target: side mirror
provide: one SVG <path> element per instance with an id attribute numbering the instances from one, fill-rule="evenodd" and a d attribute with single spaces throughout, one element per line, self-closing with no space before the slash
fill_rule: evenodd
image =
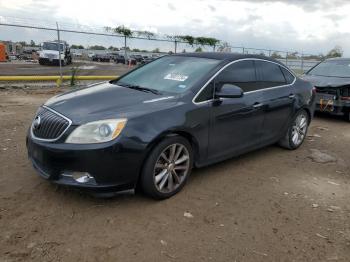
<path id="1" fill-rule="evenodd" d="M 235 85 L 231 84 L 225 84 L 220 88 L 221 89 L 216 91 L 215 96 L 217 98 L 239 98 L 243 96 L 243 90 L 239 87 Z"/>

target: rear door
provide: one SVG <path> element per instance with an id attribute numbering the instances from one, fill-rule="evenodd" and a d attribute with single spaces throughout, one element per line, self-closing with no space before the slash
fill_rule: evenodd
<path id="1" fill-rule="evenodd" d="M 295 78 L 288 70 L 276 63 L 262 60 L 256 60 L 255 62 L 257 73 L 258 82 L 260 83 L 261 93 L 263 97 L 264 111 L 264 122 L 262 130 L 262 142 L 266 143 L 278 140 L 285 129 L 293 113 L 293 105 L 295 100 L 295 96 L 292 84 Z"/>
<path id="2" fill-rule="evenodd" d="M 254 61 L 250 60 L 244 60 L 232 64 L 225 68 L 209 85 L 214 86 L 216 90 L 221 88 L 222 84 L 232 84 L 240 87 L 245 92 L 242 98 L 225 98 L 213 100 L 211 108 L 211 122 L 209 132 L 209 149 L 208 153 L 210 158 L 222 158 L 232 154 L 236 154 L 258 145 L 260 141 L 260 134 L 263 122 L 263 112 L 261 107 L 263 98 L 261 92 L 249 92 L 256 90 L 258 86 L 257 83 Z"/>

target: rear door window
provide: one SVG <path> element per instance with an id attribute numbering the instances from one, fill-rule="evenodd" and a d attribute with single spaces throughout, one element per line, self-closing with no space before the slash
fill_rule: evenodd
<path id="1" fill-rule="evenodd" d="M 293 82 L 295 78 L 288 70 L 283 67 L 280 67 L 285 77 L 287 85 L 288 84 L 294 83 Z"/>
<path id="2" fill-rule="evenodd" d="M 261 88 L 267 88 L 272 87 L 281 86 L 286 84 L 286 80 L 280 66 L 276 64 L 270 62 L 260 61 L 255 61 L 257 73 L 257 77 Z"/>

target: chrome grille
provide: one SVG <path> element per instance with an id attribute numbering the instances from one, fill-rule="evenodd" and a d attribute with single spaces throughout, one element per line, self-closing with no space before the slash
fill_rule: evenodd
<path id="1" fill-rule="evenodd" d="M 31 127 L 32 133 L 35 138 L 49 141 L 53 141 L 59 139 L 68 128 L 72 122 L 70 120 L 56 112 L 50 109 L 43 107 L 41 107 L 36 115 L 36 116 Z"/>

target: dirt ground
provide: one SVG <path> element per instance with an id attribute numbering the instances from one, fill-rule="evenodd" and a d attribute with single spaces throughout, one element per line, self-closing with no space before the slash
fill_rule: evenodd
<path id="1" fill-rule="evenodd" d="M 164 201 L 155 201 L 140 195 L 122 194 L 110 199 L 97 199 L 72 190 L 55 186 L 40 178 L 33 169 L 26 156 L 25 134 L 37 107 L 56 91 L 2 90 L 0 96 L 0 261 L 235 261 L 350 261 L 350 125 L 339 118 L 319 116 L 313 120 L 307 140 L 297 151 L 289 151 L 273 146 L 205 168 L 194 170 L 184 190 L 174 197 Z M 183 216 L 186 211 L 192 215 Z"/>

